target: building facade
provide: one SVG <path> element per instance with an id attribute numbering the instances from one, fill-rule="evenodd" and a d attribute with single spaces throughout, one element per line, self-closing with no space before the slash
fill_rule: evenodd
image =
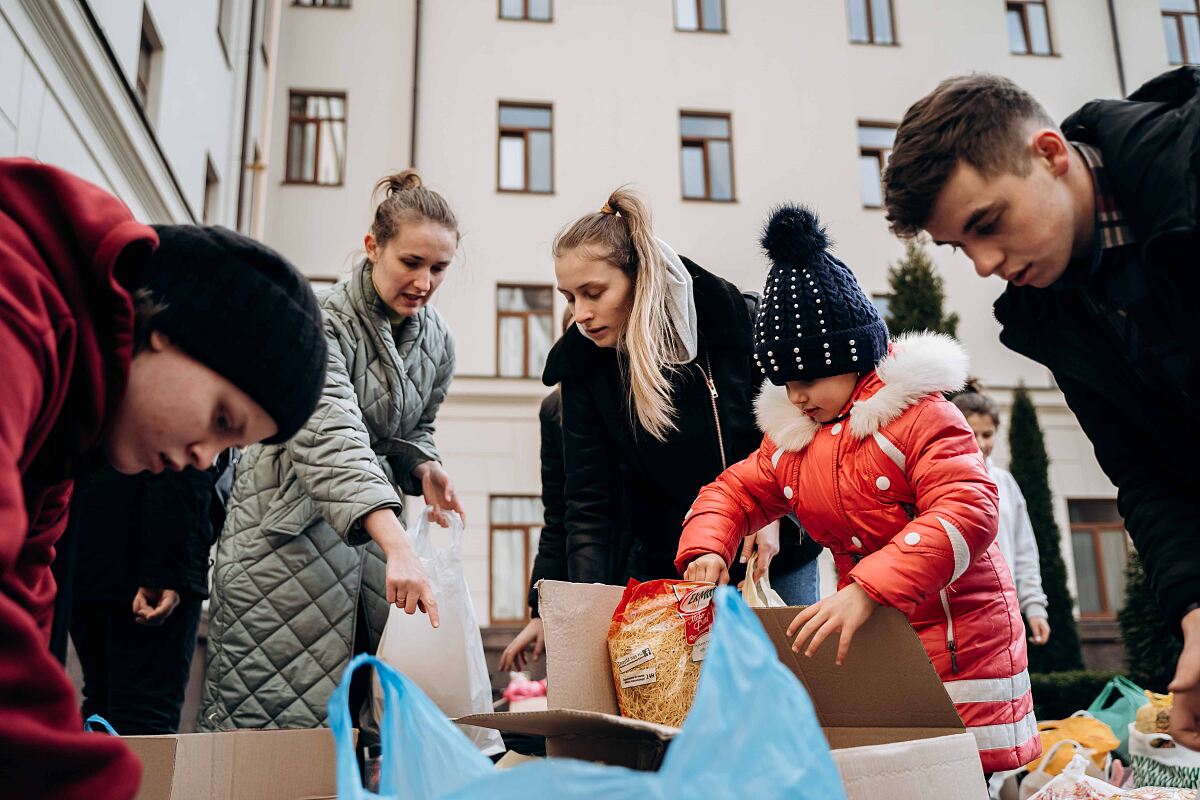
<path id="1" fill-rule="evenodd" d="M 631 183 L 649 199 L 658 235 L 703 266 L 746 288 L 759 288 L 767 269 L 756 238 L 772 204 L 795 200 L 814 206 L 828 224 L 839 254 L 881 305 L 887 303 L 887 268 L 904 253 L 884 221 L 878 177 L 904 109 L 946 76 L 969 71 L 1001 72 L 1030 89 L 1058 119 L 1093 97 L 1118 97 L 1178 62 L 1200 59 L 1200 15 L 1191 0 L 972 0 L 812 0 L 802 3 L 761 0 L 298 0 L 283 8 L 267 171 L 267 240 L 320 280 L 337 280 L 361 257 L 375 180 L 412 164 L 451 201 L 463 226 L 461 254 L 435 300 L 458 339 L 458 375 L 438 420 L 438 443 L 464 502 L 470 524 L 465 547 L 469 580 L 481 618 L 499 624 L 523 622 L 525 585 L 540 526 L 537 407 L 547 390 L 537 379 L 564 305 L 555 290 L 550 244 L 563 224 L 600 207 L 613 187 Z M 1047 370 L 1001 347 L 990 307 L 1003 284 L 979 279 L 963 255 L 933 251 L 976 376 L 1006 405 L 1019 382 L 1031 388 L 1045 429 L 1063 549 L 1081 616 L 1102 627 L 1120 605 L 1126 543 L 1110 485 Z M 1003 441 L 995 458 L 1008 463 Z"/>
<path id="2" fill-rule="evenodd" d="M 140 220 L 152 223 L 203 223 L 224 225 L 261 238 L 267 197 L 261 169 L 270 135 L 271 73 L 281 0 L 0 0 L 0 157 L 25 156 L 63 167 L 115 193 Z M 192 730 L 203 675 L 206 625 L 204 621 L 181 719 L 183 733 Z M 82 675 L 73 654 L 66 665 L 77 686 L 82 685 Z"/>
<path id="3" fill-rule="evenodd" d="M 273 84 L 270 69 L 281 0 L 200 0 L 184 3 L 165 0 L 0 0 L 0 156 L 27 156 L 64 167 L 114 192 L 141 220 L 157 223 L 209 222 L 260 235 L 266 197 L 258 166 L 265 154 Z"/>

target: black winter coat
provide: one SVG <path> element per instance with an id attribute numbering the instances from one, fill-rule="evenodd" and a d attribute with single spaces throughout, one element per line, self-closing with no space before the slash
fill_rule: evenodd
<path id="1" fill-rule="evenodd" d="M 214 485 L 219 475 L 218 469 L 124 475 L 107 466 L 77 481 L 69 524 L 78 542 L 74 597 L 132 600 L 139 586 L 208 596 L 209 552 L 219 532 L 224 509 Z"/>
<path id="2" fill-rule="evenodd" d="M 1062 123 L 1065 136 L 1099 148 L 1112 195 L 1132 226 L 1136 242 L 1108 258 L 1077 288 L 1008 287 L 994 306 L 1004 345 L 1049 367 L 1094 448 L 1099 464 L 1118 489 L 1118 506 L 1143 562 L 1153 592 L 1176 632 L 1184 608 L 1200 600 L 1200 484 L 1195 465 L 1200 446 L 1200 364 L 1197 357 L 1195 304 L 1200 284 L 1200 69 L 1185 67 L 1154 79 L 1124 101 L 1092 101 Z"/>
<path id="3" fill-rule="evenodd" d="M 634 420 L 616 349 L 597 347 L 572 326 L 551 351 L 543 377 L 547 386 L 561 382 L 567 573 L 573 582 L 613 582 L 612 575 L 623 572 L 623 576 L 642 580 L 677 577 L 674 561 L 685 515 L 702 487 L 714 480 L 724 467 L 746 458 L 763 440 L 754 418 L 753 405 L 762 377 L 752 361 L 751 321 L 745 298 L 736 287 L 685 258 L 681 259 L 692 277 L 699 335 L 699 356 L 679 371 L 673 381 L 677 428 L 664 443 L 653 438 Z M 785 526 L 781 534 L 781 552 L 772 565 L 778 572 L 811 560 L 821 549 L 808 538 L 802 548 L 796 527 Z M 628 558 L 624 558 L 620 540 L 626 531 L 631 543 Z M 619 503 L 621 525 L 614 525 L 611 509 Z M 710 372 L 716 389 L 715 401 L 704 377 Z M 619 482 L 613 483 L 614 464 L 618 465 Z M 718 442 L 724 442 L 724 459 Z"/>
<path id="4" fill-rule="evenodd" d="M 561 391 L 557 388 L 544 398 L 539 409 L 541 485 L 544 511 L 544 524 L 540 535 L 538 549 L 531 572 L 529 604 L 533 618 L 538 616 L 536 584 L 541 579 L 565 581 L 569 579 L 566 552 L 565 513 L 566 509 L 564 456 L 563 452 Z M 619 543 L 613 563 L 613 569 L 605 582 L 615 584 L 623 582 L 630 538 L 621 531 L 619 463 L 614 459 L 607 470 L 614 502 L 610 509 L 610 523 L 617 534 Z"/>

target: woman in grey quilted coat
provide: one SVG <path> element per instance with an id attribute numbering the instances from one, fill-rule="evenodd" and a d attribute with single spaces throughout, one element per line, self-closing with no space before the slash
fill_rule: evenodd
<path id="1" fill-rule="evenodd" d="M 440 314 L 426 305 L 442 281 L 458 246 L 457 222 L 446 201 L 410 170 L 379 182 L 386 191 L 365 241 L 367 256 L 349 278 L 320 297 L 328 351 L 328 375 L 318 408 L 298 434 L 286 444 L 250 447 L 240 462 L 226 522 L 217 548 L 210 608 L 209 655 L 199 726 L 207 731 L 241 728 L 307 728 L 325 724 L 328 699 L 356 649 L 374 651 L 391 603 L 412 613 L 422 609 L 437 627 L 436 601 L 399 519 L 403 494 L 421 494 L 434 509 L 462 511 L 434 444 L 434 419 L 450 385 L 455 363 L 453 340 Z"/>

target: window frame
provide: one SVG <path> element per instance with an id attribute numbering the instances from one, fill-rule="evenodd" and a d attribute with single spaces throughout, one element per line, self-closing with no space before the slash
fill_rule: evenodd
<path id="1" fill-rule="evenodd" d="M 312 0 L 309 2 L 303 2 L 303 0 L 292 0 L 290 5 L 294 7 L 310 9 L 314 8 L 327 9 L 350 10 L 352 5 L 352 0 Z"/>
<path id="2" fill-rule="evenodd" d="M 210 225 L 215 224 L 214 215 L 216 207 L 219 203 L 220 177 L 217 172 L 210 153 L 206 153 L 205 164 L 205 178 L 204 191 L 202 199 L 201 220 L 203 225 Z"/>
<path id="3" fill-rule="evenodd" d="M 696 18 L 699 25 L 695 28 L 680 28 L 677 5 L 680 0 L 671 0 L 672 8 L 673 25 L 676 32 L 688 33 L 729 34 L 727 11 L 725 0 L 719 0 L 721 7 L 721 29 L 704 28 L 704 15 L 703 0 L 690 0 L 696 4 Z"/>
<path id="4" fill-rule="evenodd" d="M 875 26 L 873 10 L 871 6 L 873 0 L 864 0 L 868 38 L 866 41 L 859 41 L 849 38 L 850 31 L 851 13 L 850 4 L 851 0 L 846 0 L 848 42 L 853 45 L 875 47 L 900 47 L 897 30 L 894 0 L 886 0 L 889 8 L 889 19 L 891 23 L 891 42 L 878 41 L 875 32 Z"/>
<path id="5" fill-rule="evenodd" d="M 554 0 L 547 0 L 549 8 L 549 14 L 547 18 L 530 17 L 530 0 L 521 0 L 523 8 L 523 15 L 519 17 L 507 16 L 503 15 L 503 0 L 497 0 L 497 20 L 513 22 L 525 22 L 552 23 L 554 20 Z"/>
<path id="6" fill-rule="evenodd" d="M 488 554 L 487 563 L 488 587 L 488 607 L 489 625 L 526 624 L 530 618 L 530 609 L 528 603 L 528 593 L 532 572 L 532 565 L 536 552 L 530 553 L 530 538 L 531 529 L 536 528 L 540 531 L 544 528 L 544 518 L 535 523 L 495 522 L 493 518 L 494 501 L 498 499 L 536 500 L 540 507 L 542 499 L 540 495 L 526 494 L 488 494 Z M 522 542 L 524 573 L 521 585 L 524 589 L 522 607 L 524 616 L 516 620 L 497 616 L 495 598 L 497 583 L 494 579 L 495 536 L 496 532 L 522 532 Z"/>
<path id="7" fill-rule="evenodd" d="M 344 187 L 349 148 L 348 111 L 348 96 L 346 91 L 297 89 L 291 88 L 288 92 L 288 114 L 283 185 L 326 187 Z M 306 116 L 298 117 L 293 115 L 291 110 L 295 95 L 301 95 L 305 97 L 328 97 L 341 99 L 343 104 L 343 116 L 341 122 L 345 129 L 346 149 L 337 183 L 323 183 L 318 180 L 316 167 L 320 162 L 320 125 L 318 124 L 313 158 L 314 166 L 312 181 L 296 179 L 290 174 L 293 139 L 293 125 L 297 122 L 339 121 L 333 118 L 313 117 Z"/>
<path id="8" fill-rule="evenodd" d="M 535 375 L 530 372 L 529 354 L 530 334 L 530 317 L 546 316 L 551 324 L 551 344 L 554 340 L 554 286 L 550 284 L 512 283 L 498 283 L 496 285 L 496 348 L 495 377 L 503 379 L 513 379 L 517 380 L 540 379 L 540 374 Z M 523 320 L 522 357 L 523 364 L 522 375 L 501 375 L 501 322 L 507 318 L 519 318 Z M 499 307 L 499 296 L 502 289 L 537 290 L 549 290 L 551 302 L 550 308 L 544 311 L 534 310 L 525 310 L 521 311 L 503 310 Z"/>
<path id="9" fill-rule="evenodd" d="M 216 33 L 227 68 L 232 69 L 232 61 L 229 49 L 228 34 L 227 28 L 231 27 L 232 21 L 231 4 L 234 0 L 218 0 Z"/>
<path id="10" fill-rule="evenodd" d="M 736 186 L 732 120 L 732 112 L 680 110 L 679 115 L 680 128 L 685 117 L 697 117 L 723 119 L 728 123 L 728 137 L 708 136 L 685 136 L 680 129 L 679 135 L 680 151 L 680 180 L 681 196 L 684 201 L 693 202 L 734 203 L 738 201 Z M 713 198 L 710 178 L 708 141 L 723 141 L 729 144 L 729 166 L 730 198 Z M 690 197 L 685 194 L 685 179 L 682 158 L 684 148 L 699 146 L 703 149 L 703 171 L 705 186 L 705 197 Z"/>
<path id="11" fill-rule="evenodd" d="M 1079 601 L 1079 564 L 1075 565 L 1076 596 L 1075 601 L 1079 608 L 1080 619 L 1101 620 L 1115 620 L 1121 608 L 1109 608 L 1108 590 L 1101 538 L 1103 532 L 1120 528 L 1124 534 L 1124 542 L 1127 559 L 1132 550 L 1131 540 L 1124 522 L 1118 512 L 1113 520 L 1102 522 L 1071 522 L 1068 515 L 1068 524 L 1072 550 L 1076 534 L 1089 534 L 1093 557 L 1096 565 L 1095 578 L 1102 611 L 1085 611 Z M 1098 500 L 1112 503 L 1115 512 L 1116 500 L 1112 498 L 1082 498 L 1074 497 L 1068 499 L 1068 512 L 1072 502 L 1093 502 Z"/>
<path id="12" fill-rule="evenodd" d="M 158 87 L 163 49 L 162 40 L 147 4 L 143 4 L 142 14 L 138 45 L 138 55 L 134 75 L 134 92 L 147 119 L 153 121 L 158 105 Z"/>
<path id="13" fill-rule="evenodd" d="M 860 143 L 858 145 L 860 158 L 866 156 L 874 156 L 877 163 L 881 187 L 881 201 L 879 205 L 869 205 L 860 199 L 863 208 L 872 210 L 886 208 L 883 199 L 883 173 L 886 166 L 884 154 L 894 151 L 894 141 L 892 148 L 885 150 L 881 148 L 865 146 Z M 857 120 L 856 133 L 860 132 L 862 128 L 874 128 L 898 130 L 898 123 L 880 121 L 876 120 Z"/>
<path id="14" fill-rule="evenodd" d="M 555 172 L 554 111 L 553 103 L 499 100 L 497 107 L 496 192 L 508 194 L 554 195 L 556 187 Z M 524 143 L 524 188 L 517 189 L 501 187 L 501 152 L 502 142 L 505 137 L 516 138 L 515 134 L 520 134 Z M 531 163 L 529 141 L 529 132 L 548 132 L 550 137 L 549 189 L 543 190 L 530 189 L 530 167 Z M 500 121 L 501 112 L 506 107 L 544 110 L 550 113 L 549 127 L 545 128 L 522 126 L 505 126 Z"/>
<path id="15" fill-rule="evenodd" d="M 1010 43 L 1009 54 L 1014 56 L 1049 57 L 1055 57 L 1059 55 L 1056 49 L 1053 33 L 1049 8 L 1050 0 L 1005 0 L 1005 18 L 1010 11 L 1019 9 L 1026 52 L 1021 53 L 1013 51 Z M 1049 51 L 1042 54 L 1032 51 L 1032 41 L 1028 10 L 1029 5 L 1040 5 L 1043 9 L 1046 21 L 1046 35 Z"/>
<path id="16" fill-rule="evenodd" d="M 1168 63 L 1173 66 L 1179 66 L 1191 64 L 1200 64 L 1200 60 L 1195 61 L 1190 60 L 1187 45 L 1187 37 L 1182 25 L 1184 17 L 1195 16 L 1200 25 L 1200 0 L 1192 0 L 1195 11 L 1191 12 L 1174 11 L 1162 10 L 1160 2 L 1160 15 L 1165 19 L 1169 18 L 1174 22 L 1175 34 L 1178 38 L 1179 50 L 1183 60 L 1179 62 L 1171 61 L 1168 47 Z M 1196 56 L 1200 59 L 1200 52 Z"/>

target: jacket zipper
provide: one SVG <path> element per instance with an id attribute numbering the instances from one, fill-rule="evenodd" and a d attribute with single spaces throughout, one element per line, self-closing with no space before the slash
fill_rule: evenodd
<path id="1" fill-rule="evenodd" d="M 728 468 L 723 439 L 723 434 L 719 419 L 717 400 L 719 396 L 712 375 L 712 370 L 710 356 L 705 352 L 705 361 L 708 369 L 706 373 L 704 368 L 696 364 L 704 379 L 710 394 L 712 408 L 723 471 Z"/>
<path id="2" fill-rule="evenodd" d="M 947 624 L 947 632 L 946 643 L 950 658 L 953 675 L 958 673 L 956 646 L 953 621 L 948 596 L 948 591 L 944 589 L 939 592 L 940 598 Z M 910 520 L 917 516 L 917 508 L 911 504 L 905 503 L 901 504 Z"/>
<path id="3" fill-rule="evenodd" d="M 946 642 L 951 661 L 952 673 L 957 674 L 958 670 L 953 621 L 951 613 L 947 590 L 943 589 L 939 594 L 946 618 L 947 626 L 947 635 Z"/>

